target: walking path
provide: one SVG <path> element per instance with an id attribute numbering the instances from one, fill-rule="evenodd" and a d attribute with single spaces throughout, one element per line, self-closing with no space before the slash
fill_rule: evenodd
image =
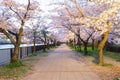
<path id="1" fill-rule="evenodd" d="M 78 58 L 75 54 L 75 52 L 74 52 L 70 49 L 69 48 L 67 45 L 64 44 L 60 46 L 55 50 L 49 53 L 49 55 L 39 60 L 37 64 L 35 65 L 34 70 L 32 73 L 22 79 L 23 80 L 101 80 L 95 73 L 90 70 L 89 66 L 86 65 L 82 59 L 78 60 L 77 58 Z M 81 58 L 80 56 L 79 58 Z"/>

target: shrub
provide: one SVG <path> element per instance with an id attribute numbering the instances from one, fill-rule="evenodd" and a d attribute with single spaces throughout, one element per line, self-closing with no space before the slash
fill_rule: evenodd
<path id="1" fill-rule="evenodd" d="M 31 55 L 29 56 L 31 57 L 38 56 L 36 55 L 38 54 L 34 53 Z"/>
<path id="2" fill-rule="evenodd" d="M 17 67 L 24 66 L 23 62 L 21 61 L 19 61 L 15 63 L 11 63 L 6 66 L 9 68 L 13 68 Z"/>

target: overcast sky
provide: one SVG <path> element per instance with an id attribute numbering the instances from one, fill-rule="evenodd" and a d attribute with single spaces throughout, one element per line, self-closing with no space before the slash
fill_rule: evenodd
<path id="1" fill-rule="evenodd" d="M 55 3 L 63 0 L 34 0 L 35 1 L 39 2 L 40 4 L 40 6 L 44 6 L 45 7 L 50 8 L 50 5 L 49 4 Z M 28 0 L 14 0 L 19 2 L 22 3 L 27 3 Z M 32 0 L 30 0 L 32 1 L 34 1 Z"/>

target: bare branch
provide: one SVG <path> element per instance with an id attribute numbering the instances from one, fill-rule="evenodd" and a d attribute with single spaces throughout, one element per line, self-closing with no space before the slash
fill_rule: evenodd
<path id="1" fill-rule="evenodd" d="M 28 14 L 30 6 L 30 0 L 28 0 L 27 10 L 23 18 L 25 20 Z"/>
<path id="2" fill-rule="evenodd" d="M 18 34 L 12 31 L 8 30 L 9 33 L 16 36 Z"/>
<path id="3" fill-rule="evenodd" d="M 20 14 L 11 7 L 13 6 L 10 6 L 9 9 L 13 11 L 22 21 L 23 19 L 21 15 L 20 17 Z"/>
<path id="4" fill-rule="evenodd" d="M 0 32 L 4 33 L 11 41 L 15 46 L 15 41 L 11 35 L 4 29 L 0 28 Z"/>
<path id="5" fill-rule="evenodd" d="M 76 0 L 74 0 L 74 2 L 76 6 L 76 7 L 80 13 L 82 17 L 85 17 L 85 15 L 83 11 L 82 10 L 81 5 L 80 7 Z"/>
<path id="6" fill-rule="evenodd" d="M 77 15 L 73 15 L 70 10 L 70 9 L 65 3 L 64 1 L 64 4 L 65 8 L 69 15 L 69 16 L 73 17 L 72 16 L 75 18 L 79 18 L 78 17 Z"/>

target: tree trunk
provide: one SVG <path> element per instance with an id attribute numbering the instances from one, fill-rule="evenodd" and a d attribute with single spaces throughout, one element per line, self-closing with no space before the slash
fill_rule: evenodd
<path id="1" fill-rule="evenodd" d="M 51 39 L 51 44 L 53 44 L 53 41 Z"/>
<path id="2" fill-rule="evenodd" d="M 53 44 L 54 42 L 54 46 L 56 46 L 56 40 L 54 40 Z"/>
<path id="3" fill-rule="evenodd" d="M 21 27 L 19 31 L 19 34 L 16 35 L 16 42 L 14 44 L 14 48 L 15 46 L 13 55 L 11 59 L 11 63 L 15 63 L 18 62 L 19 56 L 19 50 L 21 42 L 22 35 L 23 31 L 23 27 Z"/>
<path id="4" fill-rule="evenodd" d="M 73 47 L 74 46 L 76 50 L 77 47 L 75 37 L 74 35 L 73 43 Z"/>
<path id="5" fill-rule="evenodd" d="M 36 44 L 35 46 L 36 42 L 36 31 L 34 31 L 34 39 L 33 41 L 34 45 L 34 49 L 33 51 L 35 54 L 36 50 Z"/>
<path id="6" fill-rule="evenodd" d="M 78 37 L 78 42 L 77 42 L 79 50 L 80 52 L 81 50 L 81 43 L 79 38 Z"/>
<path id="7" fill-rule="evenodd" d="M 92 49 L 94 52 L 94 39 L 92 39 Z"/>
<path id="8" fill-rule="evenodd" d="M 79 50 L 81 53 L 81 44 L 79 44 Z"/>
<path id="9" fill-rule="evenodd" d="M 47 43 L 47 47 L 48 51 L 50 48 L 49 47 L 49 43 Z"/>
<path id="10" fill-rule="evenodd" d="M 12 58 L 11 59 L 11 63 L 16 63 L 17 62 L 19 58 L 18 59 L 19 53 L 19 48 L 20 46 L 18 44 L 14 46 L 15 48 L 14 47 L 14 52 Z"/>
<path id="11" fill-rule="evenodd" d="M 84 42 L 84 55 L 88 55 L 88 50 L 87 49 L 88 43 L 86 42 Z"/>
<path id="12" fill-rule="evenodd" d="M 46 51 L 47 43 L 46 39 L 47 41 L 46 36 L 44 36 L 45 40 L 44 45 L 44 51 Z"/>
<path id="13" fill-rule="evenodd" d="M 50 49 L 49 46 L 49 41 L 48 39 L 47 46 L 48 51 Z"/>
<path id="14" fill-rule="evenodd" d="M 43 51 L 45 52 L 46 50 L 46 46 L 44 45 Z"/>
<path id="15" fill-rule="evenodd" d="M 110 31 L 111 25 L 111 23 L 109 21 L 107 24 L 108 26 L 107 31 L 102 35 L 104 36 L 102 41 L 99 43 L 98 47 L 98 51 L 99 61 L 99 65 L 103 65 L 104 64 L 103 53 L 103 49 L 107 40 L 108 40 L 108 36 Z"/>

